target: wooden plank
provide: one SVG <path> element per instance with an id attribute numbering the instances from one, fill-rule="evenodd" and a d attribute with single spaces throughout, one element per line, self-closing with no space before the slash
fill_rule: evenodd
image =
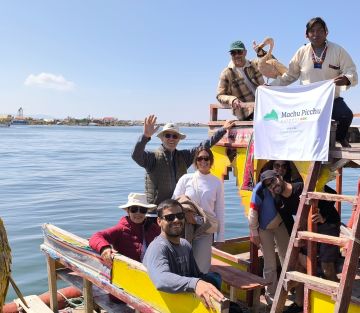
<path id="1" fill-rule="evenodd" d="M 244 290 L 254 290 L 252 289 L 262 288 L 270 283 L 261 277 L 248 272 L 245 272 L 235 268 L 228 264 L 217 259 L 213 258 L 211 266 L 210 271 L 218 272 L 221 276 L 223 281 L 233 287 Z"/>
<path id="2" fill-rule="evenodd" d="M 332 194 L 320 192 L 308 192 L 307 195 L 307 199 L 313 199 L 329 201 L 334 201 L 339 202 L 337 201 L 348 202 L 354 205 L 357 201 L 357 196 L 351 196 L 335 194 Z"/>
<path id="3" fill-rule="evenodd" d="M 38 296 L 35 295 L 25 296 L 25 301 L 26 301 L 29 307 L 29 308 L 26 307 L 23 302 L 19 299 L 15 299 L 14 302 L 22 308 L 25 312 L 30 313 L 53 313 L 53 311 L 43 302 L 41 300 Z"/>
<path id="4" fill-rule="evenodd" d="M 241 102 L 242 109 L 243 108 L 254 108 L 255 106 L 255 102 Z M 210 104 L 210 108 L 225 109 L 229 110 L 232 108 L 227 108 L 222 105 L 223 104 L 217 103 L 215 104 Z"/>
<path id="5" fill-rule="evenodd" d="M 94 308 L 93 299 L 92 287 L 92 283 L 87 280 L 88 279 L 83 278 L 83 292 L 85 307 L 85 312 L 88 313 L 93 313 Z"/>
<path id="6" fill-rule="evenodd" d="M 96 273 L 88 269 L 84 272 L 84 268 L 77 263 L 70 259 L 65 255 L 62 254 L 50 247 L 45 244 L 41 244 L 41 249 L 46 255 L 50 255 L 57 258 L 57 261 L 73 271 L 81 273 L 81 276 L 92 282 L 93 284 L 97 285 L 106 291 L 112 294 L 121 300 L 127 303 L 132 307 L 146 313 L 154 313 L 159 311 L 155 309 L 150 305 L 142 301 L 121 289 L 115 286 L 109 282 L 104 280 L 100 280 Z"/>
<path id="7" fill-rule="evenodd" d="M 319 292 L 335 297 L 339 286 L 339 283 L 321 278 L 296 271 L 290 271 L 286 273 L 286 279 L 306 284 L 308 288 L 319 291 Z"/>
<path id="8" fill-rule="evenodd" d="M 297 234 L 297 239 L 304 240 L 308 240 L 316 242 L 329 244 L 336 245 L 342 247 L 346 246 L 349 241 L 349 239 L 342 237 L 337 237 L 321 234 L 308 231 L 299 231 Z"/>
<path id="9" fill-rule="evenodd" d="M 50 307 L 54 313 L 58 313 L 57 290 L 57 286 L 56 269 L 56 263 L 54 259 L 53 259 L 48 255 L 46 255 L 47 267 L 48 282 L 50 298 Z"/>
<path id="10" fill-rule="evenodd" d="M 235 126 L 232 128 L 237 127 L 252 127 L 253 125 L 253 121 L 235 121 Z M 222 121 L 218 120 L 220 121 L 212 121 L 208 122 L 208 126 L 212 126 L 213 127 L 217 126 L 218 127 L 222 127 L 225 121 L 224 120 Z"/>
<path id="11" fill-rule="evenodd" d="M 101 308 L 105 310 L 106 312 L 111 313 L 133 313 L 134 309 L 131 308 L 124 303 L 117 302 L 111 301 L 109 297 L 109 293 L 105 291 L 94 285 L 93 284 L 92 289 L 94 302 Z M 83 281 L 82 277 L 78 275 L 74 272 L 69 269 L 61 269 L 57 270 L 57 274 L 60 279 L 69 283 L 77 288 L 77 289 L 82 290 L 83 288 Z"/>
<path id="12" fill-rule="evenodd" d="M 347 312 L 351 299 L 352 289 L 358 265 L 359 258 L 360 252 L 360 244 L 359 244 L 353 240 L 350 240 L 348 245 L 339 286 L 338 290 L 337 299 L 334 310 L 335 313 L 340 312 Z M 360 214 L 360 178 L 358 184 L 358 197 L 356 205 L 355 203 L 352 209 L 356 209 L 352 227 L 352 234 L 353 238 L 360 238 L 360 220 L 359 222 Z"/>
<path id="13" fill-rule="evenodd" d="M 338 147 L 330 149 L 329 153 L 329 157 L 332 158 L 341 159 L 360 160 L 360 148 L 354 146 L 357 145 L 352 143 L 352 148 L 348 148 Z"/>

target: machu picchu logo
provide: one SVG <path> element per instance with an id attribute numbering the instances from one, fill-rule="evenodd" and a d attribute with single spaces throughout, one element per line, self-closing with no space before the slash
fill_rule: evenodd
<path id="1" fill-rule="evenodd" d="M 274 120 L 278 120 L 278 115 L 274 109 L 271 112 L 264 115 L 264 120 L 267 121 Z"/>

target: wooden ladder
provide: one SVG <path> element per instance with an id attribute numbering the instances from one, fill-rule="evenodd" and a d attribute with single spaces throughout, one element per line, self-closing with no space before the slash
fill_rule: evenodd
<path id="1" fill-rule="evenodd" d="M 351 298 L 353 282 L 355 278 L 360 252 L 360 245 L 358 240 L 360 237 L 360 226 L 359 222 L 360 206 L 360 198 L 359 194 L 360 180 L 358 184 L 358 194 L 355 196 L 348 196 L 333 194 L 314 192 L 316 184 L 321 168 L 321 162 L 316 161 L 311 163 L 299 204 L 298 210 L 290 239 L 288 248 L 271 310 L 271 313 L 279 313 L 283 311 L 289 290 L 294 286 L 294 282 L 299 282 L 304 284 L 304 313 L 310 312 L 310 291 L 314 290 L 330 296 L 335 302 L 335 313 L 343 313 L 347 312 Z M 318 200 L 326 200 L 340 202 L 345 201 L 353 203 L 353 223 L 350 238 L 328 236 L 316 233 L 311 231 L 311 227 L 307 229 L 307 222 L 310 211 L 311 203 L 315 202 L 314 206 Z M 340 282 L 335 282 L 314 276 L 316 271 L 316 243 L 320 242 L 337 245 L 346 249 L 345 259 L 341 276 Z M 295 270 L 298 261 L 300 241 L 308 241 L 307 270 L 307 274 L 299 272 Z"/>

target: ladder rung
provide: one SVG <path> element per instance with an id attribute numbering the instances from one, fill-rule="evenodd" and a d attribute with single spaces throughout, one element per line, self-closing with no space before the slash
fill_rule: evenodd
<path id="1" fill-rule="evenodd" d="M 351 196 L 334 194 L 318 192 L 307 192 L 307 199 L 313 199 L 330 201 L 334 201 L 339 202 L 344 201 L 349 202 L 353 204 L 356 204 L 357 200 L 357 196 Z"/>
<path id="2" fill-rule="evenodd" d="M 286 279 L 298 282 L 304 283 L 310 289 L 318 291 L 334 297 L 336 296 L 339 285 L 339 283 L 321 278 L 296 271 L 291 271 L 286 273 Z"/>
<path id="3" fill-rule="evenodd" d="M 313 241 L 323 243 L 336 245 L 341 247 L 346 246 L 349 240 L 348 238 L 331 236 L 312 232 L 308 231 L 298 231 L 297 234 L 297 239 Z"/>

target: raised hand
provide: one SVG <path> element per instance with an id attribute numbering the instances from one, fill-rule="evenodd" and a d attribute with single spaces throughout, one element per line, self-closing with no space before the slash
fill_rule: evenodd
<path id="1" fill-rule="evenodd" d="M 144 119 L 144 136 L 150 138 L 151 138 L 154 133 L 156 133 L 160 126 L 156 126 L 157 117 L 154 115 L 150 115 Z"/>

